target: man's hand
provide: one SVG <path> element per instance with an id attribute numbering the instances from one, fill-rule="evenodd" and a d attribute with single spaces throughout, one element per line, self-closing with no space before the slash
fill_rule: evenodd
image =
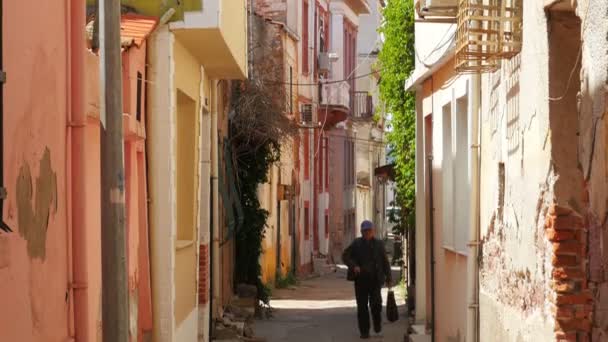
<path id="1" fill-rule="evenodd" d="M 359 266 L 355 266 L 353 269 L 353 272 L 356 274 L 354 275 L 359 275 L 361 272 L 361 270 Z"/>

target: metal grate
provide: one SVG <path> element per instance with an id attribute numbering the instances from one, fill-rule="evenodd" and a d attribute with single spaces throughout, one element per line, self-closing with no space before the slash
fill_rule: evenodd
<path id="1" fill-rule="evenodd" d="M 522 20 L 522 7 L 521 0 L 491 0 L 487 1 L 481 0 L 460 0 L 459 5 L 457 34 L 456 61 L 456 70 L 461 73 L 481 73 L 495 71 L 498 67 L 501 59 L 510 59 L 521 51 L 522 32 L 521 28 Z"/>

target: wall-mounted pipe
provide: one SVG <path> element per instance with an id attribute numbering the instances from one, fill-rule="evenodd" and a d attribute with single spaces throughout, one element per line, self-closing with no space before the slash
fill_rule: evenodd
<path id="1" fill-rule="evenodd" d="M 3 32 L 2 28 L 3 24 L 3 1 L 0 0 L 0 230 L 7 232 L 11 232 L 10 227 L 5 222 L 3 218 L 3 209 L 4 201 L 7 196 L 7 192 L 4 186 L 4 127 L 3 123 L 4 113 L 4 103 L 3 99 L 4 93 L 4 86 L 6 79 L 6 74 L 3 68 Z"/>
<path id="2" fill-rule="evenodd" d="M 481 75 L 472 75 L 471 98 L 471 111 L 469 136 L 470 146 L 469 170 L 471 171 L 471 183 L 469 221 L 469 254 L 467 258 L 467 320 L 466 342 L 478 342 L 478 337 L 479 327 L 478 323 L 479 319 L 479 267 L 478 260 L 479 256 L 480 232 L 480 151 L 480 136 L 481 132 L 480 128 L 481 102 Z"/>
<path id="3" fill-rule="evenodd" d="M 86 224 L 85 128 L 86 130 L 85 97 L 85 55 L 86 47 L 85 30 L 86 22 L 85 18 L 86 8 L 85 2 L 78 0 L 70 0 L 68 29 L 69 33 L 68 71 L 69 79 L 69 103 L 67 123 L 68 136 L 67 147 L 69 151 L 69 171 L 71 176 L 67 180 L 69 192 L 70 217 L 71 235 L 71 262 L 73 271 L 70 287 L 73 292 L 74 308 L 74 336 L 77 341 L 91 341 L 89 320 L 88 263 L 90 259 L 88 255 L 88 231 Z"/>
<path id="4" fill-rule="evenodd" d="M 434 236 L 434 209 L 433 186 L 433 166 L 432 168 L 433 159 L 432 155 L 428 155 L 429 175 L 429 222 L 430 254 L 430 259 L 431 305 L 431 338 L 432 342 L 436 342 L 436 316 L 435 311 L 436 313 L 435 296 L 435 258 L 434 243 L 435 245 Z"/>

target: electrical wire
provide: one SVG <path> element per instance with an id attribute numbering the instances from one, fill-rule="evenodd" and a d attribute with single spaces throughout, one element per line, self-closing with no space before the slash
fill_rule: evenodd
<path id="1" fill-rule="evenodd" d="M 380 69 L 364 74 L 353 77 L 349 77 L 344 79 L 324 82 L 314 83 L 297 83 L 278 81 L 268 81 L 263 83 L 272 84 L 286 85 L 301 86 L 318 86 L 321 84 L 325 85 L 329 84 L 333 84 L 345 82 L 350 80 L 354 80 L 366 77 L 371 75 L 376 74 L 382 71 L 382 69 Z"/>
<path id="2" fill-rule="evenodd" d="M 452 28 L 451 27 L 446 30 L 446 31 L 442 37 L 439 42 L 427 55 L 425 59 L 427 59 L 435 52 L 441 49 L 447 45 L 447 44 L 452 43 L 456 35 L 456 31 L 453 32 L 449 39 L 443 41 L 444 37 L 445 38 Z M 416 54 L 416 59 L 423 65 L 427 68 L 430 68 L 434 65 L 430 64 L 429 64 L 427 60 L 424 60 L 420 57 L 418 49 L 414 48 L 415 56 Z"/>

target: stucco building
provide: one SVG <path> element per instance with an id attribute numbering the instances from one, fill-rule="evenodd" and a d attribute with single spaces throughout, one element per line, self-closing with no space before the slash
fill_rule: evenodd
<path id="1" fill-rule="evenodd" d="M 463 63 L 462 50 L 470 40 L 460 32 L 453 34 L 456 25 L 433 19 L 447 14 L 416 0 L 418 15 L 426 18 L 416 25 L 417 68 L 405 86 L 417 92 L 417 197 L 415 315 L 439 340 L 494 341 L 602 341 L 607 334 L 601 322 L 605 315 L 604 281 L 600 267 L 603 254 L 601 219 L 606 196 L 601 189 L 605 189 L 605 146 L 597 143 L 603 133 L 602 119 L 605 108 L 606 57 L 604 43 L 597 43 L 607 35 L 606 2 L 590 1 L 507 2 L 516 24 L 507 29 L 513 36 L 496 36 L 502 48 L 520 45 L 508 53 L 503 50 L 482 53 L 493 57 L 485 60 L 471 58 L 473 64 Z M 453 6 L 451 16 L 466 21 L 469 14 Z M 476 10 L 487 21 L 493 15 L 505 15 Z"/>
<path id="2" fill-rule="evenodd" d="M 226 240 L 229 228 L 225 218 L 224 201 L 221 194 L 229 184 L 225 178 L 224 139 L 227 135 L 227 114 L 229 90 L 228 79 L 243 79 L 247 77 L 247 13 L 245 1 L 218 1 L 207 1 L 202 8 L 200 2 L 185 3 L 183 13 L 157 29 L 150 39 L 150 79 L 154 80 L 149 88 L 148 140 L 149 144 L 150 229 L 155 339 L 159 341 L 182 341 L 209 340 L 213 316 L 218 318 L 222 308 L 232 299 L 234 291 L 234 240 Z"/>
<path id="3" fill-rule="evenodd" d="M 2 120 L 3 158 L 2 162 L 3 184 L 8 196 L 2 196 L 2 229 L 0 233 L 0 331 L 3 340 L 21 341 L 78 340 L 100 341 L 101 303 L 101 273 L 99 189 L 99 170 L 94 167 L 99 155 L 99 140 L 94 138 L 99 129 L 96 120 L 85 113 L 85 3 L 81 1 L 61 1 L 53 3 L 40 3 L 35 1 L 4 2 L 2 21 L 2 68 L 8 79 L 3 83 Z"/>

